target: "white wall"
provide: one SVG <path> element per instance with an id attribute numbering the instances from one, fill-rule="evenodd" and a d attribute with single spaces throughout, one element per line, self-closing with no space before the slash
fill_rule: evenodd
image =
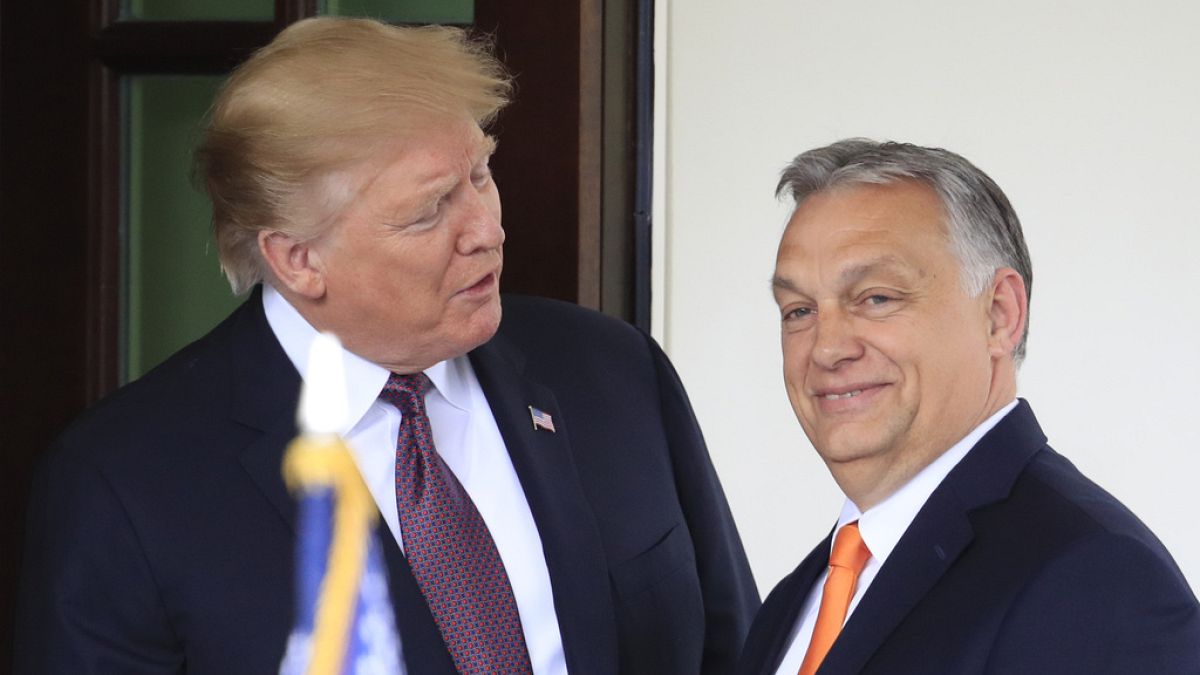
<path id="1" fill-rule="evenodd" d="M 835 521 L 841 497 L 792 416 L 781 382 L 777 319 L 768 286 L 777 241 L 789 212 L 771 195 L 779 170 L 795 153 L 845 137 L 864 136 L 948 147 L 978 164 L 1005 189 L 1022 220 L 1035 265 L 1029 355 L 1021 374 L 1020 394 L 1030 400 L 1054 447 L 1125 502 L 1165 541 L 1196 590 L 1200 591 L 1200 538 L 1195 495 L 1200 491 L 1200 209 L 1200 4 L 1191 0 L 1131 3 L 1106 0 L 967 2 L 944 0 L 810 2 L 793 0 L 658 0 L 658 186 L 655 328 L 688 387 L 740 527 L 760 587 L 765 593 L 809 551 Z"/>

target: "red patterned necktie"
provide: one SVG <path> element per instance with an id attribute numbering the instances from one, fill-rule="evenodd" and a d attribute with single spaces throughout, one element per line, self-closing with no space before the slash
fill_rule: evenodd
<path id="1" fill-rule="evenodd" d="M 432 384 L 423 373 L 403 375 L 392 373 L 380 397 L 400 409 L 403 417 L 397 442 L 395 475 L 397 503 L 405 556 L 460 674 L 486 673 L 532 673 L 515 599 L 502 561 L 484 521 L 466 492 L 435 450 L 423 397 Z"/>

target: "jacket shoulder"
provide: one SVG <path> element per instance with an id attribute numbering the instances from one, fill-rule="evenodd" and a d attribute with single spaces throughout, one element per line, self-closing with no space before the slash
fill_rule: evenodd
<path id="1" fill-rule="evenodd" d="M 525 295 L 506 294 L 503 298 L 503 316 L 499 330 L 500 334 L 515 338 L 536 336 L 542 340 L 547 334 L 558 337 L 600 335 L 617 339 L 644 341 L 644 334 L 632 325 L 603 313 L 564 301 Z"/>
<path id="2" fill-rule="evenodd" d="M 248 310 L 245 304 L 207 334 L 184 347 L 137 379 L 124 385 L 103 398 L 72 421 L 55 442 L 50 455 L 65 455 L 91 463 L 100 458 L 113 459 L 143 452 L 145 448 L 172 445 L 171 436 L 178 440 L 183 428 L 203 429 L 229 406 L 232 359 L 232 344 L 238 323 L 245 321 Z"/>
<path id="3" fill-rule="evenodd" d="M 1114 496 L 1080 472 L 1068 459 L 1048 447 L 1035 455 L 1016 487 L 1029 498 L 1043 503 L 1041 518 L 1047 527 L 1058 529 L 1062 536 L 1073 530 L 1079 538 L 1108 535 L 1140 542 L 1168 557 L 1165 549 L 1154 534 L 1136 515 Z"/>
<path id="4" fill-rule="evenodd" d="M 627 378 L 636 371 L 652 377 L 656 364 L 667 361 L 652 338 L 628 323 L 593 310 L 561 301 L 527 296 L 505 296 L 502 320 L 494 342 L 533 374 L 541 374 L 553 380 L 572 374 L 590 373 L 612 375 L 621 371 Z"/>

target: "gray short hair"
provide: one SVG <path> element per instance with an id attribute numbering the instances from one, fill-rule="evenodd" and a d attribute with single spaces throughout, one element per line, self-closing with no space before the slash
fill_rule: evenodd
<path id="1" fill-rule="evenodd" d="M 783 170 L 775 196 L 790 195 L 797 206 L 808 196 L 837 186 L 859 184 L 887 184 L 912 179 L 928 185 L 939 197 L 946 212 L 951 247 L 960 263 L 964 288 L 973 297 L 985 290 L 999 267 L 1012 267 L 1025 282 L 1027 300 L 1031 297 L 1032 275 L 1031 262 L 1019 220 L 1008 199 L 992 179 L 963 157 L 943 149 L 923 147 L 910 144 L 856 138 L 844 140 L 800 154 Z M 1018 363 L 1024 358 L 1029 322 L 1013 354 Z"/>

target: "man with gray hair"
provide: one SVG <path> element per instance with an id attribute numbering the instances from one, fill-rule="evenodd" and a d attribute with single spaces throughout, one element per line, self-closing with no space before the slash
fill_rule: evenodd
<path id="1" fill-rule="evenodd" d="M 1200 606 L 1178 568 L 1158 539 L 1130 512 L 1051 449 L 1028 403 L 1016 398 L 1016 372 L 1025 350 L 1032 273 L 1021 226 L 1005 195 L 983 172 L 958 155 L 939 149 L 852 139 L 800 154 L 784 171 L 776 192 L 796 202 L 778 250 L 772 289 L 780 311 L 786 388 L 794 413 L 846 498 L 834 531 L 773 591 L 757 617 L 743 651 L 738 672 L 799 675 L 855 673 L 1200 673 Z"/>

